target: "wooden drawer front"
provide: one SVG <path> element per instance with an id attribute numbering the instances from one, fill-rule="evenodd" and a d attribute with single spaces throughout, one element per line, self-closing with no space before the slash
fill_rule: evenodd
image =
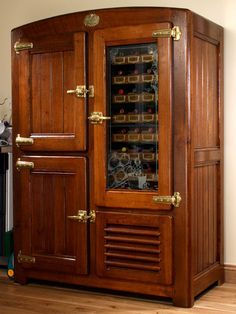
<path id="1" fill-rule="evenodd" d="M 128 280 L 166 284 L 172 284 L 172 217 L 168 216 L 163 216 L 145 215 L 104 212 L 97 212 L 97 216 L 96 220 L 97 226 L 97 247 L 97 274 L 100 276 Z"/>

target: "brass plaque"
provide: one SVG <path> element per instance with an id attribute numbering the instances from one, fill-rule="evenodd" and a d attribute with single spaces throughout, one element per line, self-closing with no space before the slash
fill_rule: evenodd
<path id="1" fill-rule="evenodd" d="M 87 15 L 86 15 L 84 19 L 84 25 L 89 27 L 93 27 L 99 24 L 100 18 L 98 15 L 92 13 Z"/>

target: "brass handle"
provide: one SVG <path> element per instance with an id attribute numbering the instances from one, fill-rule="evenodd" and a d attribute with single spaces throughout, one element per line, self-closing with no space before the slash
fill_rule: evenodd
<path id="1" fill-rule="evenodd" d="M 91 223 L 95 222 L 95 219 L 96 215 L 94 210 L 91 210 L 89 213 L 89 215 L 87 215 L 87 211 L 85 210 L 79 210 L 77 215 L 67 216 L 68 219 L 77 220 L 79 222 L 86 223 L 89 218 Z"/>
<path id="2" fill-rule="evenodd" d="M 77 86 L 75 90 L 67 90 L 67 93 L 70 94 L 75 94 L 77 97 L 82 98 L 80 97 L 84 98 L 87 96 L 85 95 L 91 91 L 85 87 L 87 86 L 82 85 L 78 85 L 80 86 Z"/>
<path id="3" fill-rule="evenodd" d="M 110 120 L 111 118 L 112 117 L 105 116 L 104 117 L 102 112 L 92 112 L 88 118 L 89 121 L 90 119 L 91 124 L 103 124 L 101 123 L 105 120 Z"/>
<path id="4" fill-rule="evenodd" d="M 21 161 L 20 158 L 19 158 L 16 163 L 16 167 L 19 172 L 22 168 L 26 168 L 33 169 L 34 167 L 34 163 L 32 162 L 25 161 Z"/>
<path id="5" fill-rule="evenodd" d="M 169 204 L 173 205 L 175 207 L 179 207 L 180 205 L 181 200 L 182 200 L 181 196 L 179 192 L 174 192 L 174 195 L 172 196 L 155 196 L 153 197 L 153 201 L 156 203 Z"/>
<path id="6" fill-rule="evenodd" d="M 17 147 L 19 147 L 21 145 L 32 145 L 34 142 L 33 138 L 21 137 L 20 134 L 17 134 L 15 141 Z"/>

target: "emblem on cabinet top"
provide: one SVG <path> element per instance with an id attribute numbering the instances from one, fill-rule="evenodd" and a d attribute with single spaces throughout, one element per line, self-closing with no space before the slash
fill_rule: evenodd
<path id="1" fill-rule="evenodd" d="M 93 13 L 86 15 L 84 19 L 84 25 L 89 27 L 93 27 L 99 24 L 100 18 L 99 16 Z"/>

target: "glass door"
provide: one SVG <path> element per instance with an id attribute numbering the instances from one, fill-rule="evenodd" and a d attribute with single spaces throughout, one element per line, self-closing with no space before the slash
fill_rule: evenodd
<path id="1" fill-rule="evenodd" d="M 110 47 L 107 48 L 107 79 L 108 113 L 111 118 L 107 124 L 107 176 L 106 185 L 107 189 L 144 190 L 149 191 L 158 189 L 158 56 L 157 45 L 153 43 L 138 44 Z"/>
<path id="2" fill-rule="evenodd" d="M 160 195 L 172 195 L 172 152 L 171 81 L 172 40 L 165 38 L 152 38 L 152 33 L 158 29 L 171 27 L 168 23 L 116 28 L 96 31 L 94 35 L 95 67 L 94 75 L 95 101 L 95 112 L 91 113 L 101 117 L 100 121 L 94 122 L 95 174 L 95 200 L 97 206 L 141 208 L 158 208 L 169 209 L 170 205 L 161 205 L 153 203 L 153 196 Z"/>

